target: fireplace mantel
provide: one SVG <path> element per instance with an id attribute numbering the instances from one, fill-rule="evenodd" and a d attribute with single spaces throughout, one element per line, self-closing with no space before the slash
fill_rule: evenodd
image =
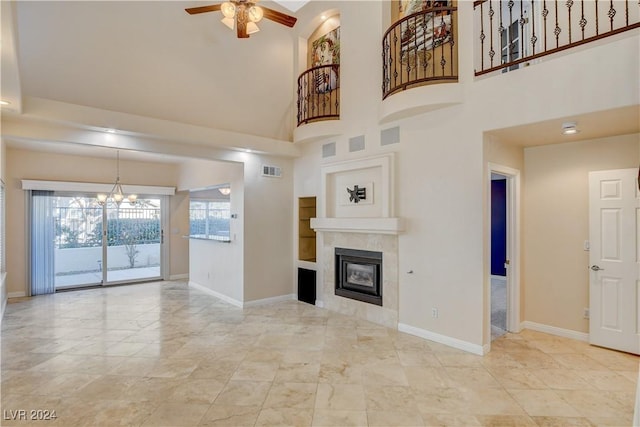
<path id="1" fill-rule="evenodd" d="M 393 218 L 311 218 L 311 227 L 317 232 L 349 232 L 360 233 L 383 234 L 398 234 L 404 230 L 404 221 L 400 218 L 391 217 Z"/>

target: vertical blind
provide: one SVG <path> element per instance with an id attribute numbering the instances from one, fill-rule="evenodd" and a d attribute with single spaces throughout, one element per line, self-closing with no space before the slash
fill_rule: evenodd
<path id="1" fill-rule="evenodd" d="M 55 292 L 54 256 L 55 244 L 55 221 L 53 213 L 53 191 L 32 190 L 30 199 L 31 203 L 31 221 L 30 228 L 31 250 L 31 270 L 30 275 L 31 291 L 31 295 L 51 294 Z"/>

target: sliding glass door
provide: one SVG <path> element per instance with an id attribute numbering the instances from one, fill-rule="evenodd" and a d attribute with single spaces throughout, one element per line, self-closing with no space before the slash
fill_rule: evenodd
<path id="1" fill-rule="evenodd" d="M 50 192 L 32 191 L 31 202 L 31 284 L 32 295 L 52 292 L 56 290 L 88 286 L 118 284 L 162 278 L 163 242 L 163 197 L 140 197 L 134 205 L 125 200 L 118 207 L 114 202 L 101 206 L 93 195 L 73 194 L 62 194 Z"/>
<path id="2" fill-rule="evenodd" d="M 103 207 L 99 205 L 94 197 L 88 197 L 81 195 L 51 195 L 51 206 L 53 213 L 55 240 L 55 245 L 53 253 L 55 289 L 60 289 L 81 286 L 88 286 L 101 284 L 103 280 L 102 266 L 103 258 L 102 250 L 103 242 L 102 221 Z M 42 250 L 36 250 L 34 256 L 42 255 L 47 256 Z M 46 224 L 37 233 L 48 233 Z"/>
<path id="3" fill-rule="evenodd" d="M 161 277 L 161 247 L 163 236 L 161 218 L 161 210 L 162 198 L 139 198 L 136 203 L 132 205 L 126 199 L 118 206 L 114 203 L 108 203 L 106 210 L 107 225 L 106 266 L 106 283 L 111 284 L 142 280 L 147 280 Z"/>

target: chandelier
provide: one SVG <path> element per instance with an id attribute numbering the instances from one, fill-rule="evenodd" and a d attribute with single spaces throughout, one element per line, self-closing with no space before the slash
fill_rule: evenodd
<path id="1" fill-rule="evenodd" d="M 110 201 L 114 202 L 118 207 L 121 203 L 125 197 L 123 189 L 120 183 L 119 166 L 119 150 L 117 150 L 117 163 L 116 161 L 117 169 L 116 180 L 111 190 L 108 194 L 101 193 L 96 196 L 98 202 L 102 207 Z M 137 200 L 137 194 L 131 194 L 126 197 L 130 204 L 135 204 Z"/>
<path id="2" fill-rule="evenodd" d="M 253 4 L 252 2 L 246 2 L 234 1 L 232 2 L 224 2 L 221 6 L 221 11 L 224 16 L 222 20 L 223 23 L 233 31 L 236 26 L 246 26 L 246 34 L 250 35 L 260 31 L 256 23 L 260 21 L 264 16 L 264 12 L 262 8 Z"/>

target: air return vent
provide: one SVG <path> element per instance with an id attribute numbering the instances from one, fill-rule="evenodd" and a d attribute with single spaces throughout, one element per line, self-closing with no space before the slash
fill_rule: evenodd
<path id="1" fill-rule="evenodd" d="M 275 166 L 263 165 L 262 168 L 262 176 L 271 177 L 275 177 L 280 178 L 282 175 L 282 171 L 280 167 Z"/>

